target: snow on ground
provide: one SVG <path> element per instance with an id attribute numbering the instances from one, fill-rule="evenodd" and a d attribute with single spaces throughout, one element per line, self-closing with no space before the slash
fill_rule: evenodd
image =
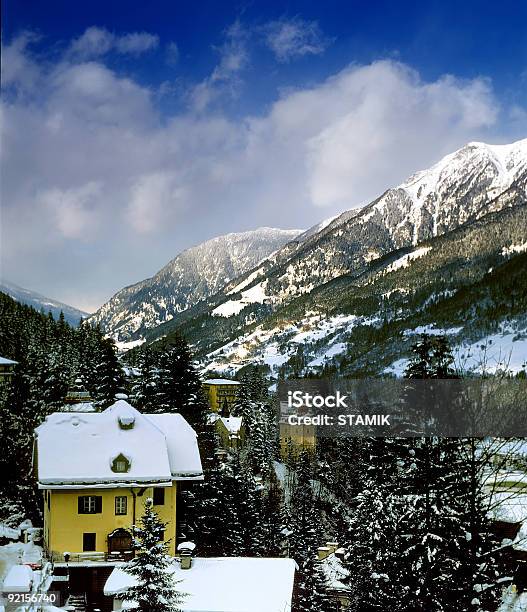
<path id="1" fill-rule="evenodd" d="M 258 276 L 262 274 L 263 269 L 260 267 L 249 275 L 246 279 L 237 285 L 226 294 L 229 295 L 237 293 L 252 283 Z"/>
<path id="2" fill-rule="evenodd" d="M 202 372 L 213 371 L 232 374 L 248 363 L 267 364 L 274 372 L 296 353 L 299 345 L 308 347 L 314 358 L 311 366 L 322 366 L 325 358 L 330 358 L 345 351 L 345 337 L 356 324 L 373 325 L 379 319 L 359 317 L 355 315 L 338 315 L 327 318 L 318 313 L 308 312 L 301 322 L 284 323 L 272 329 L 265 329 L 261 326 L 215 350 L 206 357 Z"/>
<path id="3" fill-rule="evenodd" d="M 527 612 L 527 592 L 517 593 L 511 586 L 505 590 L 503 595 L 502 602 L 497 612 Z"/>
<path id="4" fill-rule="evenodd" d="M 402 377 L 407 366 L 409 361 L 410 360 L 406 358 L 402 358 L 397 360 L 383 370 L 383 373 L 393 375 L 398 378 Z"/>
<path id="5" fill-rule="evenodd" d="M 329 360 L 334 357 L 343 353 L 347 350 L 347 344 L 342 342 L 337 342 L 329 347 L 323 354 L 314 359 L 308 363 L 308 366 L 323 366 L 327 360 Z"/>
<path id="6" fill-rule="evenodd" d="M 462 326 L 458 327 L 446 328 L 448 329 L 440 328 L 436 328 L 434 324 L 428 324 L 430 325 L 419 326 L 413 329 L 408 329 L 403 332 L 403 336 L 409 336 L 422 334 L 435 335 L 454 335 L 459 333 L 463 328 Z"/>
<path id="7" fill-rule="evenodd" d="M 263 303 L 268 296 L 266 295 L 265 290 L 267 283 L 267 279 L 247 290 L 243 291 L 240 300 L 230 300 L 217 307 L 212 311 L 212 315 L 215 316 L 229 317 L 237 314 L 248 305 L 254 303 Z"/>
<path id="8" fill-rule="evenodd" d="M 404 268 L 408 267 L 412 261 L 421 257 L 428 253 L 431 249 L 431 247 L 421 247 L 411 252 L 404 255 L 388 265 L 384 272 L 387 273 L 395 271 Z"/>
<path id="9" fill-rule="evenodd" d="M 515 245 L 514 244 L 507 247 L 503 247 L 502 251 L 502 255 L 505 256 L 521 253 L 527 251 L 527 241 L 523 242 L 523 243 Z"/>
<path id="10" fill-rule="evenodd" d="M 37 564 L 41 562 L 42 558 L 42 548 L 30 542 L 26 544 L 19 542 L 13 542 L 0 547 L 0 584 L 2 584 L 7 574 L 12 567 L 18 564 L 25 563 L 33 563 Z"/>
<path id="11" fill-rule="evenodd" d="M 141 339 L 126 342 L 114 340 L 116 348 L 120 351 L 123 352 L 127 351 L 136 347 L 140 346 L 145 342 L 145 338 L 139 338 Z"/>
<path id="12" fill-rule="evenodd" d="M 506 332 L 493 334 L 470 344 L 464 344 L 456 349 L 456 364 L 465 371 L 480 372 L 495 372 L 501 370 L 505 370 L 515 373 L 527 368 L 527 335 L 521 335 L 517 332 L 507 331 Z"/>

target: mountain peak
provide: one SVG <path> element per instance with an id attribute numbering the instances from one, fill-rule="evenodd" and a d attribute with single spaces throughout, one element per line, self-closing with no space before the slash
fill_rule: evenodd
<path id="1" fill-rule="evenodd" d="M 118 292 L 91 317 L 90 321 L 98 323 L 118 340 L 129 340 L 135 338 L 146 330 L 171 320 L 175 315 L 218 291 L 230 281 L 254 267 L 267 257 L 303 232 L 303 230 L 288 230 L 266 227 L 262 227 L 254 230 L 226 234 L 218 236 L 184 250 L 162 268 L 152 277 L 125 288 Z"/>

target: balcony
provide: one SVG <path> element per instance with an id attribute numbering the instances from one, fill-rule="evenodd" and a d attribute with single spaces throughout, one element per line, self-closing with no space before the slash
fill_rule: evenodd
<path id="1" fill-rule="evenodd" d="M 74 552 L 69 554 L 69 560 L 66 562 L 63 552 L 49 551 L 45 555 L 48 560 L 53 562 L 56 567 L 66 566 L 85 565 L 108 564 L 126 562 L 133 558 L 133 551 L 92 552 Z"/>

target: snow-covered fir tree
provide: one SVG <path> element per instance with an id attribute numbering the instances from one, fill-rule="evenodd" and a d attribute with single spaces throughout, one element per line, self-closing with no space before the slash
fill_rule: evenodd
<path id="1" fill-rule="evenodd" d="M 115 396 L 119 393 L 123 392 L 125 384 L 125 379 L 123 369 L 118 359 L 114 343 L 111 339 L 104 338 L 100 346 L 98 360 L 95 369 L 96 380 L 94 393 L 95 405 L 101 410 L 105 409 L 115 401 Z"/>
<path id="2" fill-rule="evenodd" d="M 299 458 L 295 481 L 291 495 L 290 504 L 285 513 L 286 528 L 288 533 L 289 556 L 296 560 L 298 571 L 296 576 L 294 594 L 294 612 L 324 612 L 329 609 L 329 602 L 326 593 L 325 579 L 317 557 L 318 548 L 323 537 L 320 528 L 320 514 L 318 504 L 314 494 L 311 481 L 313 472 L 312 460 L 308 453 L 302 452 Z"/>
<path id="3" fill-rule="evenodd" d="M 166 525 L 162 523 L 153 509 L 153 500 L 147 499 L 145 506 L 145 510 L 138 526 L 132 526 L 132 546 L 136 556 L 121 568 L 135 579 L 135 583 L 120 595 L 121 598 L 134 604 L 134 609 L 143 612 L 179 612 L 179 606 L 184 600 L 184 594 L 178 591 L 170 568 L 175 560 L 167 554 L 168 543 L 162 539 Z"/>
<path id="4" fill-rule="evenodd" d="M 188 344 L 182 337 L 177 336 L 172 343 L 164 347 L 157 352 L 153 380 L 155 384 L 155 394 L 152 405 L 152 410 L 156 412 L 180 412 L 190 424 L 198 431 L 205 425 L 208 408 L 206 400 L 203 394 L 199 376 L 192 362 L 192 358 Z"/>

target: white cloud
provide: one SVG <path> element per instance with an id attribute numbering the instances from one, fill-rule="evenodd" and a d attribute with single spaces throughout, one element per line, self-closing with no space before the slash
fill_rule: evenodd
<path id="1" fill-rule="evenodd" d="M 121 36 L 114 34 L 103 28 L 93 26 L 86 29 L 84 33 L 72 42 L 70 48 L 70 53 L 75 56 L 86 59 L 100 57 L 108 53 L 113 50 L 119 53 L 124 54 L 139 55 L 157 47 L 159 43 L 159 36 L 144 32 L 139 32 L 127 33 Z"/>
<path id="2" fill-rule="evenodd" d="M 127 54 L 138 55 L 157 47 L 159 43 L 159 37 L 146 32 L 129 33 L 116 38 L 115 45 L 116 50 L 120 53 Z"/>
<path id="3" fill-rule="evenodd" d="M 12 86 L 19 92 L 32 90 L 39 76 L 39 68 L 32 58 L 28 47 L 39 38 L 32 32 L 27 31 L 22 33 L 18 36 L 7 46 L 2 45 L 1 50 L 1 77 L 2 87 Z"/>
<path id="4" fill-rule="evenodd" d="M 174 66 L 178 63 L 180 54 L 178 46 L 176 42 L 172 41 L 166 45 L 165 54 L 166 52 L 166 61 L 170 66 Z"/>
<path id="5" fill-rule="evenodd" d="M 242 70 L 247 67 L 249 60 L 248 43 L 249 34 L 238 19 L 226 30 L 224 43 L 215 49 L 219 55 L 219 61 L 209 76 L 193 87 L 189 93 L 189 97 L 192 109 L 198 112 L 203 112 L 215 100 L 221 96 L 227 94 L 232 97 L 236 95 L 240 84 L 239 75 Z"/>
<path id="6" fill-rule="evenodd" d="M 159 229 L 159 224 L 165 222 L 181 209 L 184 204 L 184 190 L 177 186 L 177 179 L 174 173 L 168 172 L 155 172 L 140 177 L 131 188 L 130 201 L 127 212 L 127 218 L 133 229 L 139 233 L 151 233 Z"/>
<path id="7" fill-rule="evenodd" d="M 43 205 L 56 219 L 56 226 L 65 238 L 78 239 L 89 241 L 93 236 L 94 229 L 97 229 L 98 217 L 97 204 L 101 194 L 101 184 L 96 182 L 90 182 L 80 187 L 63 190 L 54 188 L 41 193 L 40 200 Z"/>
<path id="8" fill-rule="evenodd" d="M 484 79 L 459 80 L 449 75 L 429 83 L 404 64 L 382 61 L 363 66 L 350 66 L 315 86 L 283 94 L 264 114 L 231 121 L 218 111 L 184 112 L 162 119 L 151 91 L 129 78 L 125 78 L 100 62 L 63 59 L 56 64 L 36 64 L 20 42 L 15 52 L 20 67 L 30 61 L 39 84 L 38 95 L 20 95 L 18 85 L 2 100 L 2 260 L 7 278 L 56 298 L 69 297 L 75 285 L 83 303 L 101 301 L 120 287 L 150 275 L 182 249 L 218 234 L 261 226 L 306 227 L 347 208 L 354 207 L 471 140 L 501 140 L 511 109 L 501 113 L 490 82 Z M 229 85 L 247 63 L 242 35 L 233 32 L 206 84 L 212 88 Z M 522 109 L 514 109 L 516 136 L 521 137 Z M 58 260 L 65 268 L 59 276 L 55 272 Z"/>
<path id="9" fill-rule="evenodd" d="M 322 33 L 316 21 L 306 21 L 298 17 L 290 19 L 284 18 L 268 23 L 264 29 L 266 42 L 269 48 L 270 48 L 279 62 L 286 62 L 307 55 L 317 55 L 324 52 L 330 41 Z"/>

